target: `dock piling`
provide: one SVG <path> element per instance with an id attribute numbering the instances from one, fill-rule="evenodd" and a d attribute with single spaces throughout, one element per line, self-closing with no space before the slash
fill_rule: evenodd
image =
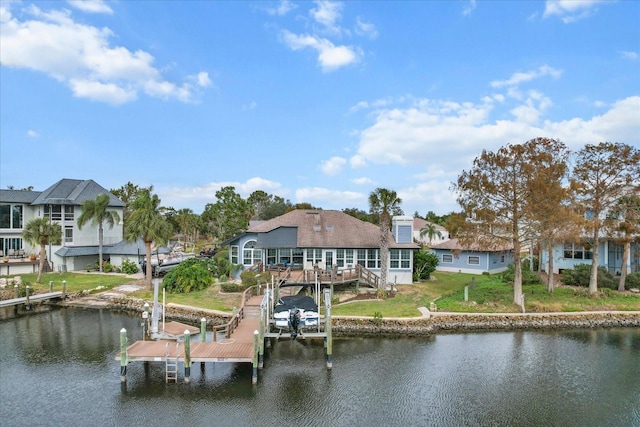
<path id="1" fill-rule="evenodd" d="M 259 342 L 258 344 L 259 338 L 259 334 L 258 330 L 254 330 L 254 342 L 253 363 L 252 384 L 257 384 L 258 374 L 258 362 Z"/>
<path id="2" fill-rule="evenodd" d="M 66 280 L 63 280 L 62 282 L 63 288 L 62 295 L 62 299 L 66 299 Z"/>
<path id="3" fill-rule="evenodd" d="M 53 290 L 53 281 L 49 281 L 49 292 L 52 292 Z"/>
<path id="4" fill-rule="evenodd" d="M 120 356 L 121 364 L 121 383 L 126 382 L 127 358 L 127 342 L 126 329 L 122 328 L 120 331 L 120 342 L 121 352 Z"/>
<path id="5" fill-rule="evenodd" d="M 201 320 L 200 330 L 201 336 L 201 342 L 206 342 L 206 318 L 202 317 Z"/>
<path id="6" fill-rule="evenodd" d="M 185 379 L 185 383 L 190 383 L 190 368 L 191 364 L 190 345 L 190 331 L 185 329 L 184 336 L 184 361 Z"/>
<path id="7" fill-rule="evenodd" d="M 332 369 L 332 343 L 331 304 L 331 300 L 332 294 L 329 289 L 324 289 L 325 311 L 325 322 L 326 344 L 327 365 L 327 369 L 330 370 Z"/>

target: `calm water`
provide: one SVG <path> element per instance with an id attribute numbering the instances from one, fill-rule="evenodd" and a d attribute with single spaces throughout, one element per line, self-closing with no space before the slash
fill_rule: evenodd
<path id="1" fill-rule="evenodd" d="M 257 385 L 252 387 L 250 364 L 193 364 L 190 384 L 184 384 L 182 365 L 179 384 L 164 384 L 164 363 L 129 363 L 126 386 L 120 383 L 120 365 L 114 358 L 119 349 L 119 329 L 127 328 L 130 343 L 141 337 L 140 319 L 105 311 L 65 309 L 42 313 L 34 313 L 0 321 L 0 426 L 129 426 L 351 426 L 640 426 L 640 329 L 588 330 L 557 332 L 512 332 L 438 335 L 428 339 L 335 339 L 333 370 L 327 372 L 322 345 L 282 341 L 269 351 Z"/>

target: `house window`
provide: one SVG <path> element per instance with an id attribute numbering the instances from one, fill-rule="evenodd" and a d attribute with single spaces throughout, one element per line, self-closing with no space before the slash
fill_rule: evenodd
<path id="1" fill-rule="evenodd" d="M 322 261 L 322 250 L 318 248 L 309 248 L 311 249 L 307 249 L 307 256 L 306 260 L 313 265 L 320 265 Z"/>
<path id="2" fill-rule="evenodd" d="M 239 247 L 235 245 L 233 246 L 231 246 L 231 263 L 235 265 L 236 264 L 238 264 Z"/>
<path id="3" fill-rule="evenodd" d="M 23 229 L 23 205 L 13 205 L 5 204 L 0 206 L 0 228 L 11 229 Z"/>
<path id="4" fill-rule="evenodd" d="M 72 243 L 73 241 L 73 226 L 65 226 L 64 235 L 64 239 L 65 243 Z"/>
<path id="5" fill-rule="evenodd" d="M 246 242 L 243 248 L 243 265 L 252 265 L 256 264 L 262 260 L 262 253 L 261 249 L 255 249 L 256 241 L 251 239 L 250 241 Z"/>
<path id="6" fill-rule="evenodd" d="M 591 249 L 586 249 L 582 246 L 577 244 L 569 243 L 564 243 L 564 259 L 592 259 L 593 253 Z"/>
<path id="7" fill-rule="evenodd" d="M 394 249 L 390 249 L 390 268 L 394 269 L 401 268 L 405 268 L 405 269 L 410 267 L 411 254 L 410 250 L 402 249 L 404 250 Z"/>
<path id="8" fill-rule="evenodd" d="M 453 255 L 451 254 L 443 254 L 442 257 L 442 262 L 445 263 L 453 263 Z"/>
<path id="9" fill-rule="evenodd" d="M 44 215 L 45 217 L 49 217 L 51 221 L 61 221 L 62 219 L 62 209 L 61 205 L 45 205 L 44 208 Z"/>
<path id="10" fill-rule="evenodd" d="M 506 257 L 505 259 L 505 255 L 501 255 L 500 261 L 501 263 L 505 263 Z"/>
<path id="11" fill-rule="evenodd" d="M 354 249 L 337 249 L 336 254 L 336 264 L 340 267 L 353 267 L 354 263 Z"/>
<path id="12" fill-rule="evenodd" d="M 468 264 L 471 265 L 479 265 L 480 263 L 480 257 L 478 256 L 469 256 L 468 259 Z"/>
<path id="13" fill-rule="evenodd" d="M 374 249 L 368 249 L 367 252 L 367 268 L 378 268 L 378 260 L 377 253 L 378 251 Z"/>
<path id="14" fill-rule="evenodd" d="M 267 249 L 267 257 L 266 261 L 268 265 L 275 265 L 277 262 L 277 249 Z"/>
<path id="15" fill-rule="evenodd" d="M 67 205 L 66 204 L 64 208 L 65 214 L 65 221 L 73 221 L 74 219 L 74 206 Z"/>

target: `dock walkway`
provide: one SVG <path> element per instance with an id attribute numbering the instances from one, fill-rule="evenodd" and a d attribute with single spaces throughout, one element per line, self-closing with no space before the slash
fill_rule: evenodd
<path id="1" fill-rule="evenodd" d="M 29 303 L 45 301 L 53 299 L 61 298 L 63 293 L 62 291 L 55 291 L 57 292 L 52 292 L 30 295 L 28 299 Z M 21 297 L 19 298 L 9 299 L 0 301 L 0 308 L 18 305 L 27 303 L 27 297 Z"/>

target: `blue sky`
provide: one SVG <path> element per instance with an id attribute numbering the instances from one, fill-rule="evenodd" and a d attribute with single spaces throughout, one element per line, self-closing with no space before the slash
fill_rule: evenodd
<path id="1" fill-rule="evenodd" d="M 37 2 L 0 0 L 0 186 L 42 190 L 62 178 L 92 179 L 106 188 L 118 188 L 129 181 L 141 186 L 153 185 L 164 206 L 201 212 L 221 187 L 231 185 L 245 198 L 256 189 L 327 209 L 359 208 L 368 211 L 368 196 L 377 186 L 397 191 L 405 214 L 433 212 L 441 214 L 459 210 L 449 186 L 480 152 L 538 137 L 557 138 L 576 151 L 586 143 L 613 141 L 640 147 L 640 1 L 424 1 L 293 2 L 211 1 L 63 1 Z"/>

